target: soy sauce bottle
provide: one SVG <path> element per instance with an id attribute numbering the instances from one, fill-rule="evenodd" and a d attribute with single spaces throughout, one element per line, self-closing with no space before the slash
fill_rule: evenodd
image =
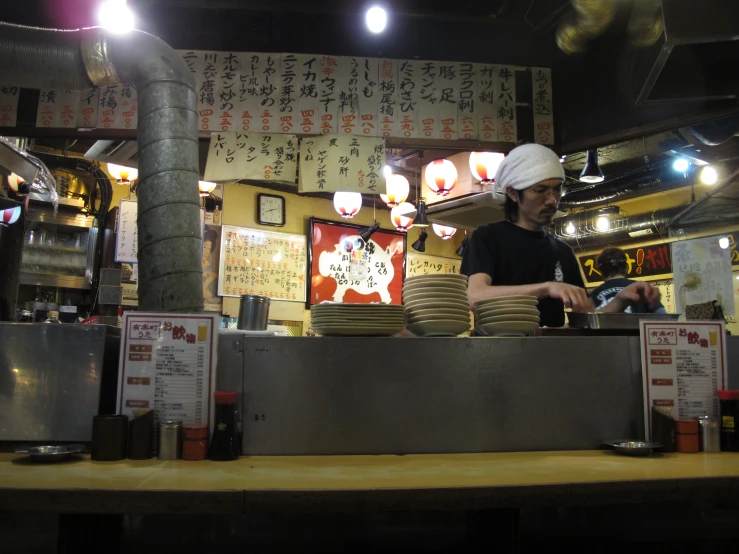
<path id="1" fill-rule="evenodd" d="M 238 459 L 241 451 L 237 426 L 237 393 L 231 392 L 216 391 L 214 394 L 215 406 L 215 424 L 212 438 L 208 453 L 208 459 L 216 461 L 228 461 Z"/>

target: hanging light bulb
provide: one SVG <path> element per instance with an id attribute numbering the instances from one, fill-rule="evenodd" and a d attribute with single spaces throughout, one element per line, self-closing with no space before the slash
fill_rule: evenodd
<path id="1" fill-rule="evenodd" d="M 456 233 L 457 229 L 453 227 L 433 223 L 432 227 L 436 235 L 440 236 L 444 240 L 452 239 L 450 238 Z"/>
<path id="2" fill-rule="evenodd" d="M 345 219 L 351 219 L 358 213 L 362 205 L 362 197 L 360 192 L 354 192 L 339 191 L 334 193 L 334 206 L 337 212 Z"/>
<path id="3" fill-rule="evenodd" d="M 123 34 L 131 31 L 134 27 L 135 22 L 133 13 L 126 5 L 126 0 L 106 0 L 100 7 L 98 13 L 98 18 L 101 26 L 110 31 L 117 34 Z"/>
<path id="4" fill-rule="evenodd" d="M 707 185 L 711 185 L 715 184 L 718 180 L 718 174 L 715 168 L 707 164 L 701 171 L 700 175 L 700 179 L 702 183 Z"/>
<path id="5" fill-rule="evenodd" d="M 409 182 L 403 175 L 391 174 L 386 180 L 386 190 L 387 194 L 381 194 L 380 197 L 387 206 L 392 208 L 404 202 L 408 197 L 410 189 Z"/>
<path id="6" fill-rule="evenodd" d="M 610 219 L 606 216 L 599 216 L 596 221 L 596 229 L 601 232 L 605 232 L 609 230 L 610 226 Z"/>
<path id="7" fill-rule="evenodd" d="M 500 164 L 506 156 L 502 153 L 484 152 L 471 152 L 469 160 L 470 170 L 473 176 L 484 184 L 489 184 L 493 182 L 495 175 Z"/>
<path id="8" fill-rule="evenodd" d="M 564 229 L 564 233 L 568 235 L 574 235 L 576 232 L 576 228 L 573 222 L 571 221 L 566 224 L 566 225 Z"/>
<path id="9" fill-rule="evenodd" d="M 19 218 L 22 212 L 22 209 L 19 205 L 14 207 L 0 211 L 0 224 L 4 226 L 10 225 L 16 222 Z"/>
<path id="10" fill-rule="evenodd" d="M 208 197 L 212 191 L 217 187 L 216 183 L 212 182 L 203 181 L 199 181 L 199 193 L 201 197 Z"/>
<path id="11" fill-rule="evenodd" d="M 425 252 L 425 244 L 427 237 L 428 239 L 428 234 L 426 230 L 422 229 L 416 242 L 412 243 L 412 248 L 419 252 Z"/>
<path id="12" fill-rule="evenodd" d="M 413 218 L 402 214 L 415 211 L 415 208 L 412 203 L 404 202 L 399 205 L 391 209 L 391 219 L 394 226 L 401 232 L 405 232 L 413 225 Z"/>
<path id="13" fill-rule="evenodd" d="M 108 171 L 118 182 L 118 184 L 125 185 L 130 185 L 132 181 L 138 178 L 138 169 L 119 165 L 111 163 L 107 163 Z"/>
<path id="14" fill-rule="evenodd" d="M 442 196 L 447 196 L 456 184 L 457 178 L 457 172 L 456 168 L 452 162 L 446 159 L 439 159 L 432 162 L 426 166 L 425 175 L 427 186 L 433 191 Z"/>
<path id="15" fill-rule="evenodd" d="M 604 175 L 598 164 L 598 154 L 597 150 L 588 150 L 587 153 L 586 163 L 581 172 L 579 180 L 583 182 L 592 183 L 601 183 L 604 179 Z"/>

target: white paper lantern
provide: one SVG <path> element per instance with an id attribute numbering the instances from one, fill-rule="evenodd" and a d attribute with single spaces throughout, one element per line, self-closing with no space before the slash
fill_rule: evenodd
<path id="1" fill-rule="evenodd" d="M 449 226 L 440 225 L 440 224 L 433 223 L 432 226 L 434 233 L 443 239 L 443 240 L 447 240 L 452 238 L 452 236 L 456 233 L 457 229 L 453 227 Z"/>
<path id="2" fill-rule="evenodd" d="M 125 185 L 129 185 L 131 181 L 138 178 L 138 169 L 109 163 L 107 165 L 108 171 L 118 182 L 120 184 Z"/>
<path id="3" fill-rule="evenodd" d="M 427 165 L 425 172 L 425 178 L 428 187 L 438 195 L 446 197 L 456 184 L 457 178 L 457 172 L 456 168 L 452 162 L 446 159 L 438 159 Z"/>
<path id="4" fill-rule="evenodd" d="M 359 212 L 362 205 L 362 198 L 361 193 L 355 192 L 350 192 L 340 191 L 334 193 L 334 206 L 337 212 L 343 217 L 341 218 L 350 219 Z"/>
<path id="5" fill-rule="evenodd" d="M 471 152 L 469 160 L 469 165 L 471 173 L 476 179 L 485 183 L 492 183 L 498 168 L 505 156 L 503 153 L 483 152 Z"/>
<path id="6" fill-rule="evenodd" d="M 212 191 L 217 187 L 216 183 L 212 182 L 203 181 L 199 181 L 199 193 L 201 197 L 208 197 Z"/>
<path id="7" fill-rule="evenodd" d="M 403 175 L 392 174 L 386 178 L 386 190 L 387 194 L 381 194 L 381 199 L 385 202 L 388 207 L 394 207 L 404 202 L 408 197 L 410 189 L 408 180 Z"/>
<path id="8" fill-rule="evenodd" d="M 401 232 L 405 232 L 412 226 L 413 218 L 415 214 L 415 208 L 412 203 L 404 202 L 396 206 L 391 209 L 391 219 L 394 226 Z M 401 215 L 404 213 L 410 213 L 410 216 Z"/>
<path id="9" fill-rule="evenodd" d="M 10 225 L 16 222 L 19 218 L 22 212 L 22 208 L 19 206 L 15 206 L 17 207 L 10 208 L 0 211 L 0 224 L 6 225 Z"/>

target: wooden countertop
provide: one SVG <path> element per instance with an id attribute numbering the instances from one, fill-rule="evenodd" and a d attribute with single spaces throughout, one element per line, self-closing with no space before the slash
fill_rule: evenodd
<path id="1" fill-rule="evenodd" d="M 715 499 L 739 494 L 739 453 L 701 454 L 671 454 L 647 458 L 632 458 L 599 451 L 545 452 L 386 456 L 260 457 L 246 457 L 234 462 L 139 461 L 93 462 L 87 457 L 56 464 L 31 464 L 26 457 L 13 454 L 0 454 L 0 511 L 37 511 L 75 513 L 239 513 L 252 511 L 319 510 L 350 511 L 372 510 L 479 509 L 536 505 L 581 505 L 657 501 Z"/>

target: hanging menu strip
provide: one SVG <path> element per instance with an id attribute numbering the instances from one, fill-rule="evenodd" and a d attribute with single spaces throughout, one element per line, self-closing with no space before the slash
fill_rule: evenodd
<path id="1" fill-rule="evenodd" d="M 644 398 L 645 436 L 650 437 L 651 429 L 651 407 L 668 407 L 674 419 L 693 419 L 704 415 L 719 417 L 716 389 L 726 389 L 727 377 L 725 323 L 712 321 L 660 322 L 641 321 L 642 374 Z"/>
<path id="2" fill-rule="evenodd" d="M 272 134 L 253 132 L 219 132 L 212 133 L 206 164 L 204 179 L 210 181 L 257 180 L 279 182 L 294 185 L 297 177 L 297 136 L 287 134 Z"/>
<path id="3" fill-rule="evenodd" d="M 218 284 L 218 296 L 239 296 L 246 294 L 252 294 L 269 297 L 273 299 L 306 302 L 306 271 L 307 249 L 305 236 L 242 228 L 224 225 L 222 229 Z"/>
<path id="4" fill-rule="evenodd" d="M 125 200 L 121 200 L 119 206 L 116 239 L 116 246 L 115 261 L 119 263 L 137 263 L 138 233 L 137 223 L 138 205 L 136 201 Z"/>
<path id="5" fill-rule="evenodd" d="M 15 127 L 17 120 L 17 111 L 18 105 L 19 87 L 0 85 L 0 127 Z"/>

